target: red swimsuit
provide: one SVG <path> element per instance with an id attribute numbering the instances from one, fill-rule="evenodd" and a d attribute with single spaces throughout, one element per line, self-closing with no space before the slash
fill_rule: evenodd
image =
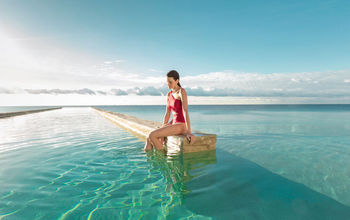
<path id="1" fill-rule="evenodd" d="M 172 90 L 171 90 L 167 100 L 167 104 L 169 109 L 173 112 L 173 119 L 169 122 L 172 124 L 181 123 L 185 123 L 185 121 L 183 113 L 182 105 L 182 101 L 179 99 L 174 98 L 172 94 Z"/>

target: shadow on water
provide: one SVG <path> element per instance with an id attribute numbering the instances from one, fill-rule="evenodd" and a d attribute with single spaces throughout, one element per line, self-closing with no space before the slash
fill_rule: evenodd
<path id="1" fill-rule="evenodd" d="M 171 155 L 167 155 L 163 153 L 155 152 L 148 153 L 149 159 L 153 166 L 159 168 L 166 180 L 167 186 L 167 192 L 171 192 L 176 193 L 181 200 L 181 205 L 192 212 L 202 216 L 207 216 L 216 219 L 331 219 L 346 219 L 350 214 L 350 207 L 344 205 L 301 184 L 289 180 L 283 177 L 273 173 L 262 167 L 252 162 L 228 153 L 217 148 L 217 151 Z"/>

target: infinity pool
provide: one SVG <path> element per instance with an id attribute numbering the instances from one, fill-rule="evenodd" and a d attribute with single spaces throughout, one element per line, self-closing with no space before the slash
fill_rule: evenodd
<path id="1" fill-rule="evenodd" d="M 349 109 L 317 111 L 308 109 L 304 110 L 258 109 L 242 109 L 218 106 L 214 107 L 192 106 L 190 115 L 193 129 L 218 134 L 217 151 L 190 154 L 164 155 L 158 152 L 143 153 L 143 142 L 99 115 L 89 107 L 72 108 L 68 107 L 57 110 L 13 117 L 0 120 L 0 219 L 215 219 L 343 219 L 350 215 L 350 140 L 348 135 L 350 130 L 350 113 Z M 163 106 L 133 106 L 131 107 L 103 107 L 108 110 L 118 111 L 153 120 L 162 120 Z"/>

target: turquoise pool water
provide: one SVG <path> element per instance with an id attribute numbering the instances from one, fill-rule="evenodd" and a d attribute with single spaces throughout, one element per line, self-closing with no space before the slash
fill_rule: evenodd
<path id="1" fill-rule="evenodd" d="M 313 106 L 190 106 L 190 116 L 193 129 L 218 134 L 217 151 L 179 155 L 163 155 L 157 152 L 146 153 L 142 151 L 144 143 L 127 132 L 123 131 L 88 107 L 70 108 L 0 119 L 0 219 L 264 219 L 346 219 L 350 213 L 350 105 Z M 107 110 L 122 112 L 147 119 L 161 121 L 164 113 L 164 106 L 100 106 Z"/>

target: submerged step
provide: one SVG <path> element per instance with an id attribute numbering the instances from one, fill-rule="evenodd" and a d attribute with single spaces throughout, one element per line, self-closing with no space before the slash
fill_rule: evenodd
<path id="1" fill-rule="evenodd" d="M 190 144 L 184 135 L 167 136 L 166 141 L 165 147 L 168 152 L 177 152 L 182 151 L 183 153 L 198 152 L 212 150 L 216 150 L 216 135 L 193 130 L 192 134 L 196 136 L 195 142 Z M 162 126 L 162 123 L 148 120 L 141 119 L 130 115 L 108 111 L 94 107 L 93 108 L 94 110 L 104 117 L 110 120 L 116 124 L 124 129 L 129 131 L 140 138 L 146 140 L 146 138 L 151 131 L 158 128 Z"/>

